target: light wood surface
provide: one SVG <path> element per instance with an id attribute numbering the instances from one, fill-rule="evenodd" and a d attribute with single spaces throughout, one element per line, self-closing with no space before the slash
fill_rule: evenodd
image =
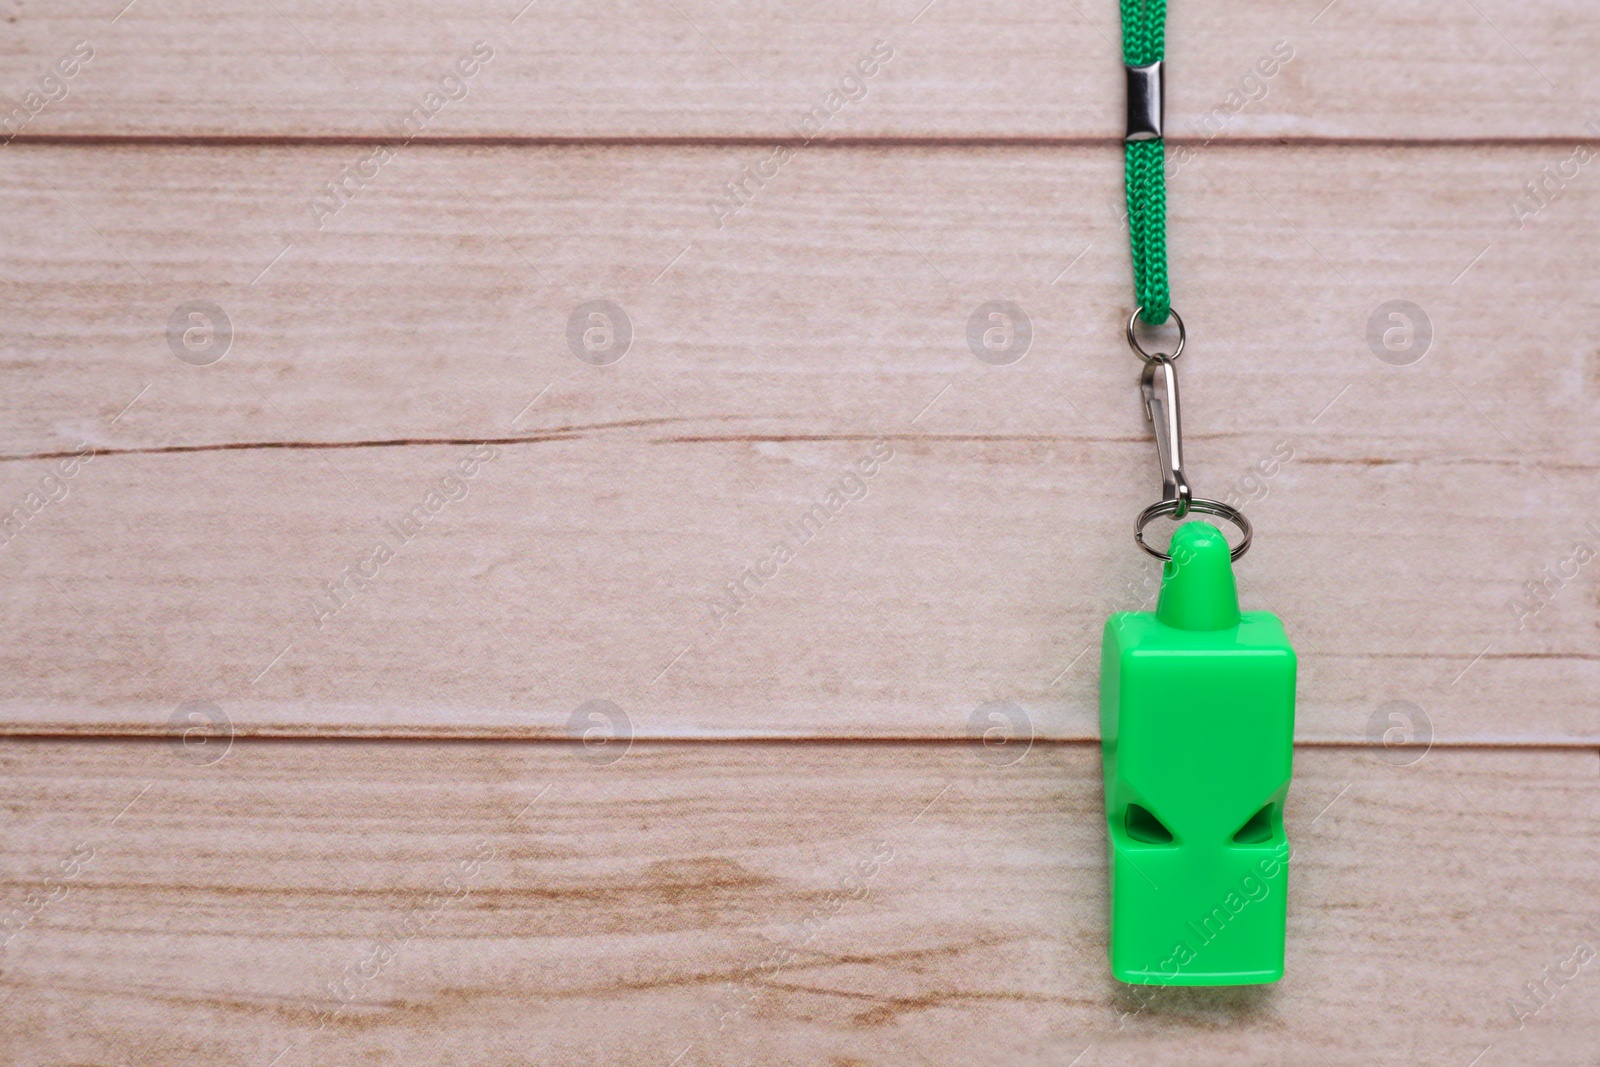
<path id="1" fill-rule="evenodd" d="M 19 8 L 8 22 L 4 58 L 11 93 L 19 97 L 80 41 L 89 41 L 96 55 L 68 85 L 68 95 L 37 113 L 24 136 L 382 136 L 482 40 L 496 51 L 462 98 L 444 106 L 426 126 L 425 137 L 779 137 L 832 92 L 880 40 L 894 55 L 825 126 L 824 137 L 1120 137 L 1122 123 L 1118 16 L 1112 3 L 1029 4 L 1012 0 L 907 0 L 792 4 L 658 0 L 601 4 L 556 0 L 460 0 L 445 10 L 421 0 L 389 0 L 380 6 L 312 0 L 136 0 L 69 0 Z M 1600 92 L 1590 72 L 1600 27 L 1577 0 L 1444 0 L 1399 4 L 1367 0 L 1282 0 L 1246 5 L 1208 0 L 1171 5 L 1169 127 L 1187 137 L 1575 138 L 1600 111 Z M 1261 89 L 1244 80 L 1280 41 L 1294 58 Z M 1228 118 L 1197 134 L 1194 125 L 1220 107 Z"/>
<path id="2" fill-rule="evenodd" d="M 1432 752 L 1412 767 L 1394 767 L 1358 750 L 1301 750 L 1287 815 L 1293 845 L 1288 976 L 1274 988 L 1166 991 L 1144 1000 L 1107 978 L 1104 961 L 1104 837 L 1096 747 L 1041 744 L 1004 767 L 960 745 L 641 744 L 604 766 L 573 744 L 241 742 L 212 766 L 189 765 L 160 742 L 11 742 L 0 747 L 3 881 L 8 894 L 55 893 L 1 953 L 3 1041 L 17 1062 L 334 1062 L 427 1060 L 443 1048 L 472 1063 L 637 1063 L 976 1062 L 999 1055 L 1018 1063 L 1146 1063 L 1463 1063 L 1579 1063 L 1600 1032 L 1592 962 L 1520 1030 L 1506 1000 L 1582 944 L 1600 941 L 1592 872 L 1600 858 L 1596 752 Z M 72 878 L 57 863 L 82 845 L 93 851 Z M 386 935 L 384 964 L 363 967 Z"/>
<path id="3" fill-rule="evenodd" d="M 719 230 L 702 199 L 749 151 L 705 148 L 418 149 L 319 232 L 304 201 L 350 148 L 19 147 L 4 157 L 2 291 L 18 313 L 0 322 L 9 379 L 0 493 L 11 507 L 81 443 L 102 451 L 4 549 L 8 730 L 162 730 L 180 700 L 216 700 L 243 732 L 558 734 L 585 700 L 617 701 L 640 735 L 959 737 L 980 703 L 1016 701 L 1041 737 L 1096 737 L 1094 645 L 1104 614 L 1148 600 L 1155 573 L 1128 541 L 1131 517 L 1156 494 L 1155 464 L 1118 321 L 1127 299 L 1125 236 L 1114 212 L 1120 162 L 1114 149 L 828 149 L 797 158 L 764 198 Z M 1248 498 L 1259 541 L 1239 569 L 1247 605 L 1282 613 L 1302 652 L 1301 737 L 1362 741 L 1375 708 L 1397 698 L 1425 707 L 1441 739 L 1477 743 L 1597 741 L 1594 577 L 1584 570 L 1523 620 L 1524 584 L 1591 543 L 1599 394 L 1593 350 L 1577 343 L 1594 321 L 1595 184 L 1581 182 L 1521 231 L 1502 201 L 1549 152 L 1539 149 L 1229 149 L 1208 152 L 1174 179 L 1174 277 L 1195 333 L 1183 364 L 1191 471 L 1202 494 Z M 711 605 L 881 438 L 894 452 L 854 502 L 720 628 Z M 319 623 L 318 599 L 483 439 L 497 455 L 349 607 Z M 611 367 L 575 360 L 564 335 L 573 307 L 596 296 L 616 300 L 633 320 L 633 348 Z M 967 348 L 967 317 L 993 298 L 1014 299 L 1034 321 L 1034 345 L 1019 363 L 986 366 Z M 164 333 L 176 305 L 213 300 L 232 319 L 233 349 L 210 367 L 175 360 Z M 1431 350 L 1412 367 L 1381 363 L 1368 343 L 1368 318 L 1389 299 L 1416 301 L 1434 324 Z"/>
<path id="4" fill-rule="evenodd" d="M 1168 29 L 1172 276 L 1192 333 L 1182 364 L 1189 467 L 1200 492 L 1244 501 L 1259 539 L 1239 568 L 1244 605 L 1280 613 L 1300 653 L 1288 977 L 1270 989 L 1143 991 L 1113 983 L 1105 967 L 1105 855 L 1093 652 L 1106 613 L 1148 605 L 1156 575 L 1128 541 L 1132 516 L 1155 495 L 1155 460 L 1119 327 L 1129 305 L 1114 4 L 638 2 L 67 1 L 7 10 L 0 55 L 0 993 L 0 1062 L 24 1064 L 1012 1064 L 1563 1065 L 1600 1046 L 1596 962 L 1570 963 L 1600 944 L 1600 726 L 1594 489 L 1600 435 L 1595 161 L 1600 23 L 1573 0 L 1181 2 Z M 981 362 L 967 340 L 971 318 L 989 300 L 1023 308 L 1033 341 L 1017 362 Z M 574 313 L 596 299 L 625 309 L 632 345 L 607 366 L 576 359 Z M 192 311 L 205 304 L 226 314 L 232 341 L 215 363 L 182 343 Z M 1393 300 L 1427 315 L 1426 354 L 1383 347 Z M 833 490 L 837 507 L 804 545 L 791 528 Z M 764 581 L 741 576 L 787 537 L 799 545 Z M 1005 745 L 969 740 L 1003 721 Z"/>

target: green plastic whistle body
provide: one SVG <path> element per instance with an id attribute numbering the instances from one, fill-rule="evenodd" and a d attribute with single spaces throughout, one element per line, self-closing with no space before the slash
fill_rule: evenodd
<path id="1" fill-rule="evenodd" d="M 1173 535 L 1156 612 L 1115 613 L 1107 620 L 1102 648 L 1101 723 L 1110 859 L 1110 960 L 1113 975 L 1122 982 L 1161 985 L 1244 985 L 1277 981 L 1284 973 L 1289 848 L 1283 825 L 1283 807 L 1291 776 L 1296 659 L 1278 617 L 1266 612 L 1240 612 L 1227 541 L 1215 526 L 1196 520 L 1179 527 Z"/>

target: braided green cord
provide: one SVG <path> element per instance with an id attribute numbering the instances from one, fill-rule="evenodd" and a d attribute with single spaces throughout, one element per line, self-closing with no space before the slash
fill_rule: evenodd
<path id="1" fill-rule="evenodd" d="M 1170 296 L 1166 250 L 1166 209 L 1163 141 L 1157 139 L 1131 142 L 1125 144 L 1125 160 L 1128 213 L 1136 298 L 1142 308 L 1141 319 L 1152 326 L 1164 323 L 1170 315 Z"/>
<path id="2" fill-rule="evenodd" d="M 1166 206 L 1163 140 L 1128 141 L 1125 146 L 1126 191 L 1136 299 L 1142 308 L 1141 320 L 1154 326 L 1166 322 L 1171 309 L 1166 250 Z M 1163 59 L 1166 0 L 1121 0 L 1124 63 L 1134 66 L 1147 65 Z"/>
<path id="3" fill-rule="evenodd" d="M 1140 67 L 1162 60 L 1164 52 L 1164 25 L 1166 14 L 1166 0 L 1121 0 L 1124 63 Z"/>

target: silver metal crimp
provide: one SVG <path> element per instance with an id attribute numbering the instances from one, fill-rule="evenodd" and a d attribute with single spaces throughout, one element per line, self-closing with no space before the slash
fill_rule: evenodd
<path id="1" fill-rule="evenodd" d="M 1164 87 L 1161 61 L 1141 66 L 1125 65 L 1127 90 L 1126 97 L 1126 126 L 1125 141 L 1130 142 L 1163 138 L 1164 102 Z"/>

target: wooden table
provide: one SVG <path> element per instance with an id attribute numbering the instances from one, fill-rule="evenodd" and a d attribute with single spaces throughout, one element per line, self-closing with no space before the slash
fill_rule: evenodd
<path id="1" fill-rule="evenodd" d="M 1183 366 L 1190 466 L 1198 491 L 1244 502 L 1259 536 L 1239 570 L 1244 606 L 1279 612 L 1301 654 L 1288 977 L 1271 988 L 1145 991 L 1109 979 L 1094 650 L 1105 613 L 1149 605 L 1158 574 L 1127 536 L 1157 477 L 1121 325 L 1131 294 L 1122 212 L 1118 24 L 1114 4 L 744 2 L 366 4 L 68 0 L 7 19 L 0 159 L 1 426 L 0 1061 L 14 1064 L 1138 1064 L 1590 1064 L 1600 1043 L 1600 568 L 1597 233 L 1600 22 L 1571 1 L 1177 3 L 1168 46 L 1173 296 L 1191 331 Z M 989 301 L 1021 309 L 999 353 L 968 342 Z"/>

